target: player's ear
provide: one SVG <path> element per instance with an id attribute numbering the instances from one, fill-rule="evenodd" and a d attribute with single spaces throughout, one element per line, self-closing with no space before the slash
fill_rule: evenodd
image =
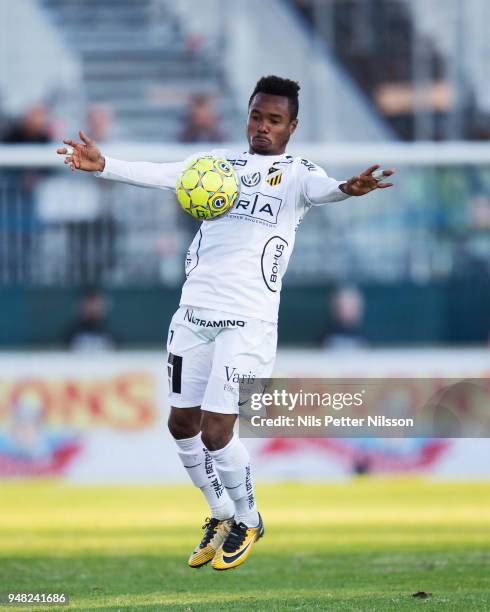
<path id="1" fill-rule="evenodd" d="M 288 126 L 289 132 L 289 134 L 292 135 L 296 129 L 298 124 L 298 119 L 296 118 L 289 123 L 289 128 Z"/>

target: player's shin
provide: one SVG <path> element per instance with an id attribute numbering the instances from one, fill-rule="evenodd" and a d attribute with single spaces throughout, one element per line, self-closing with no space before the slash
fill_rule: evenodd
<path id="1" fill-rule="evenodd" d="M 238 523 L 243 523 L 248 527 L 256 527 L 259 523 L 259 516 L 256 508 L 251 471 L 249 452 L 235 433 L 231 440 L 224 448 L 217 450 L 209 451 L 211 455 L 222 482 L 235 505 L 235 521 Z"/>
<path id="2" fill-rule="evenodd" d="M 234 513 L 234 506 L 223 485 L 215 468 L 214 462 L 209 452 L 204 446 L 201 439 L 201 433 L 191 438 L 183 439 L 175 439 L 178 449 L 178 453 L 185 468 L 194 485 L 200 489 L 204 495 L 210 508 L 212 517 L 221 520 L 230 519 Z"/>

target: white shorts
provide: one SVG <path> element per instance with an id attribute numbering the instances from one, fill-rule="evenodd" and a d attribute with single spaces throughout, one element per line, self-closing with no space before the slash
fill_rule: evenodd
<path id="1" fill-rule="evenodd" d="M 201 406 L 202 410 L 227 414 L 238 414 L 239 382 L 271 377 L 275 360 L 277 341 L 277 325 L 273 323 L 217 311 L 189 306 L 181 306 L 174 315 L 170 325 L 167 343 L 168 358 L 169 402 L 172 407 L 183 408 Z"/>

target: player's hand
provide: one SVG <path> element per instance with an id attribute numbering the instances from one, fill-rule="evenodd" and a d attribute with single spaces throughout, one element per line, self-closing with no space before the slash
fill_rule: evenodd
<path id="1" fill-rule="evenodd" d="M 69 164 L 72 170 L 82 170 L 91 172 L 96 171 L 103 171 L 105 164 L 105 159 L 96 145 L 81 129 L 79 135 L 82 143 L 67 139 L 63 140 L 64 143 L 72 147 L 72 151 L 68 151 L 67 147 L 57 148 L 57 154 L 66 156 L 64 162 L 65 164 Z"/>
<path id="2" fill-rule="evenodd" d="M 388 169 L 374 173 L 381 167 L 377 164 L 372 166 L 357 176 L 353 177 L 345 183 L 340 185 L 340 189 L 345 193 L 352 196 L 362 196 L 376 189 L 382 189 L 392 187 L 393 183 L 380 182 L 395 173 L 395 169 Z"/>

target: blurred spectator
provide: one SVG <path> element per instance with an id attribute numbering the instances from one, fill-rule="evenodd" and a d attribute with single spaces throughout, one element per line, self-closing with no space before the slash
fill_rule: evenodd
<path id="1" fill-rule="evenodd" d="M 363 296 L 357 288 L 352 286 L 345 286 L 337 290 L 331 299 L 330 306 L 330 321 L 327 332 L 322 340 L 322 346 L 326 348 L 341 349 L 357 348 L 366 346 L 367 342 L 363 329 L 364 303 Z"/>
<path id="2" fill-rule="evenodd" d="M 206 94 L 198 94 L 193 96 L 190 100 L 189 106 L 179 138 L 179 142 L 192 143 L 204 142 L 208 143 L 215 142 L 222 142 L 224 138 L 222 133 L 218 126 L 218 119 L 211 99 Z"/>
<path id="3" fill-rule="evenodd" d="M 8 144 L 18 144 L 37 143 L 39 144 L 48 143 L 52 140 L 49 127 L 49 116 L 48 109 L 42 104 L 37 104 L 28 110 L 25 115 L 8 128 L 1 141 Z"/>
<path id="4" fill-rule="evenodd" d="M 452 232 L 452 238 L 454 245 L 454 270 L 456 274 L 465 275 L 481 275 L 486 278 L 490 271 L 490 197 L 482 191 L 475 192 L 464 204 L 463 210 L 465 214 L 464 220 L 458 224 L 453 223 Z M 475 180 L 472 185 L 477 184 Z"/>
<path id="5" fill-rule="evenodd" d="M 111 182 L 90 180 L 82 176 L 70 176 L 65 172 L 56 174 L 41 184 L 37 192 L 39 217 L 41 222 L 59 236 L 61 232 L 65 235 L 62 244 L 59 248 L 59 256 L 50 258 L 50 266 L 46 273 L 47 278 L 76 278 L 81 285 L 92 285 L 102 283 L 105 276 L 114 264 L 116 244 L 115 240 L 116 224 L 112 211 L 112 197 L 114 186 Z M 100 101 L 88 106 L 84 131 L 97 142 L 109 142 L 113 136 L 113 113 L 110 106 Z M 43 249 L 49 252 L 52 235 L 48 232 L 44 232 L 43 241 Z"/>
<path id="6" fill-rule="evenodd" d="M 202 34 L 197 32 L 193 32 L 188 34 L 185 41 L 186 47 L 190 53 L 195 54 L 202 52 L 206 42 L 206 37 Z"/>
<path id="7" fill-rule="evenodd" d="M 3 104 L 3 95 L 1 89 L 0 92 L 0 135 L 2 135 L 6 133 L 6 131 L 8 123 L 8 118 L 7 118 Z"/>
<path id="8" fill-rule="evenodd" d="M 3 200 L 1 213 L 2 219 L 0 230 L 3 236 L 3 248 L 0 262 L 10 281 L 19 282 L 26 282 L 33 276 L 36 263 L 36 256 L 33 252 L 34 244 L 33 237 L 37 224 L 37 219 L 34 193 L 40 179 L 50 174 L 49 170 L 36 168 L 27 170 L 15 169 L 4 170 L 1 174 L 5 192 Z M 2 142 L 6 144 L 45 144 L 51 141 L 49 122 L 49 114 L 46 106 L 40 103 L 32 107 L 20 118 L 8 127 L 2 137 Z"/>
<path id="9" fill-rule="evenodd" d="M 106 318 L 107 310 L 107 304 L 103 295 L 95 290 L 88 290 L 83 297 L 81 303 L 79 316 L 66 332 L 64 338 L 64 343 L 67 348 L 73 351 L 88 352 L 100 352 L 114 349 L 116 345 L 115 337 L 108 329 Z"/>
<path id="10" fill-rule="evenodd" d="M 101 102 L 96 102 L 89 106 L 87 113 L 87 127 L 86 132 L 96 143 L 102 143 L 111 141 L 113 138 L 114 116 L 111 108 L 107 103 Z"/>

